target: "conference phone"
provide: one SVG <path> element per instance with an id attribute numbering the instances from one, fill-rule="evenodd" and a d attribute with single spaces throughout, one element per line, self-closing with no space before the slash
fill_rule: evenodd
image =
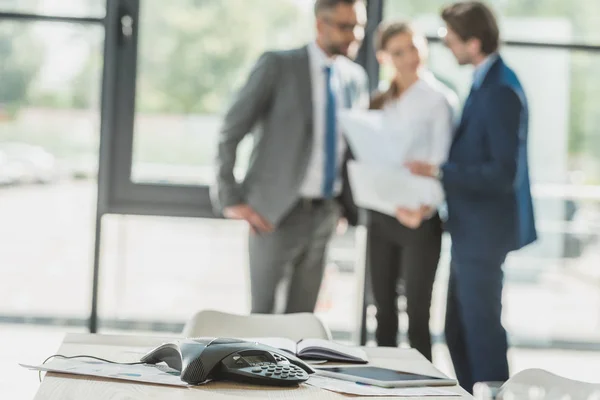
<path id="1" fill-rule="evenodd" d="M 310 374 L 315 372 L 310 366 L 291 354 L 283 354 L 281 350 L 255 342 L 251 342 L 232 338 L 201 338 L 199 339 L 184 339 L 162 344 L 149 352 L 141 358 L 141 362 L 153 365 L 163 361 L 170 367 L 180 372 L 182 381 L 193 385 L 197 385 L 210 380 L 224 380 L 235 381 L 253 384 L 279 386 L 292 386 L 308 380 Z"/>

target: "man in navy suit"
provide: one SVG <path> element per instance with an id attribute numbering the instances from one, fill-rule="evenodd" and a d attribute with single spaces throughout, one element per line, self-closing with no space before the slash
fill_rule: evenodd
<path id="1" fill-rule="evenodd" d="M 471 392 L 474 384 L 483 381 L 506 381 L 509 377 L 507 354 L 507 334 L 501 322 L 503 275 L 502 266 L 508 253 L 532 243 L 537 237 L 535 228 L 527 159 L 528 111 L 526 96 L 516 75 L 504 62 L 498 53 L 499 32 L 496 20 L 490 9 L 480 2 L 460 2 L 443 9 L 442 17 L 447 25 L 446 44 L 461 65 L 472 64 L 475 68 L 471 92 L 465 104 L 461 120 L 454 137 L 448 161 L 439 167 L 418 161 L 407 163 L 413 174 L 440 179 L 445 190 L 448 209 L 447 227 L 452 239 L 452 259 L 447 304 L 445 334 L 457 377 L 462 387 Z"/>

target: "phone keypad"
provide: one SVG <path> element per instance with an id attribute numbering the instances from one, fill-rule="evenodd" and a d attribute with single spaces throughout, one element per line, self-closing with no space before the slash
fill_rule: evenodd
<path id="1" fill-rule="evenodd" d="M 263 365 L 258 365 L 256 364 L 252 367 L 251 372 L 256 375 L 286 380 L 294 380 L 303 381 L 308 379 L 308 374 L 302 369 L 294 365 L 290 364 L 284 364 L 284 365 L 272 363 L 260 363 Z"/>

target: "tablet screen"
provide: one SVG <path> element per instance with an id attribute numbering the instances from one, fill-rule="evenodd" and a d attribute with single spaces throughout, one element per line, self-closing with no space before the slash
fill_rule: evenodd
<path id="1" fill-rule="evenodd" d="M 337 367 L 317 368 L 336 373 L 372 379 L 375 380 L 388 382 L 401 381 L 435 380 L 441 380 L 445 378 L 442 378 L 399 371 L 384 368 L 369 366 L 362 367 Z"/>

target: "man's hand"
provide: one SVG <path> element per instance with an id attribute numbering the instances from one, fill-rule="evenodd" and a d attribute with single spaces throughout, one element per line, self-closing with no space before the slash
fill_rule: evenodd
<path id="1" fill-rule="evenodd" d="M 226 218 L 244 220 L 249 224 L 250 228 L 253 233 L 267 233 L 271 232 L 275 229 L 272 224 L 246 204 L 234 205 L 236 206 L 226 207 L 223 211 L 223 213 Z"/>
<path id="2" fill-rule="evenodd" d="M 428 177 L 435 177 L 438 167 L 429 163 L 420 161 L 410 161 L 404 165 L 410 170 L 412 174 L 419 176 Z"/>
<path id="3" fill-rule="evenodd" d="M 405 226 L 414 229 L 419 228 L 423 220 L 423 214 L 421 209 L 413 210 L 415 209 L 410 209 L 399 207 L 396 211 L 396 216 L 397 220 Z"/>
<path id="4" fill-rule="evenodd" d="M 348 228 L 348 224 L 349 226 L 347 219 L 342 217 L 342 218 L 339 219 L 336 228 L 336 234 L 342 236 L 340 235 L 344 235 L 347 232 Z"/>

